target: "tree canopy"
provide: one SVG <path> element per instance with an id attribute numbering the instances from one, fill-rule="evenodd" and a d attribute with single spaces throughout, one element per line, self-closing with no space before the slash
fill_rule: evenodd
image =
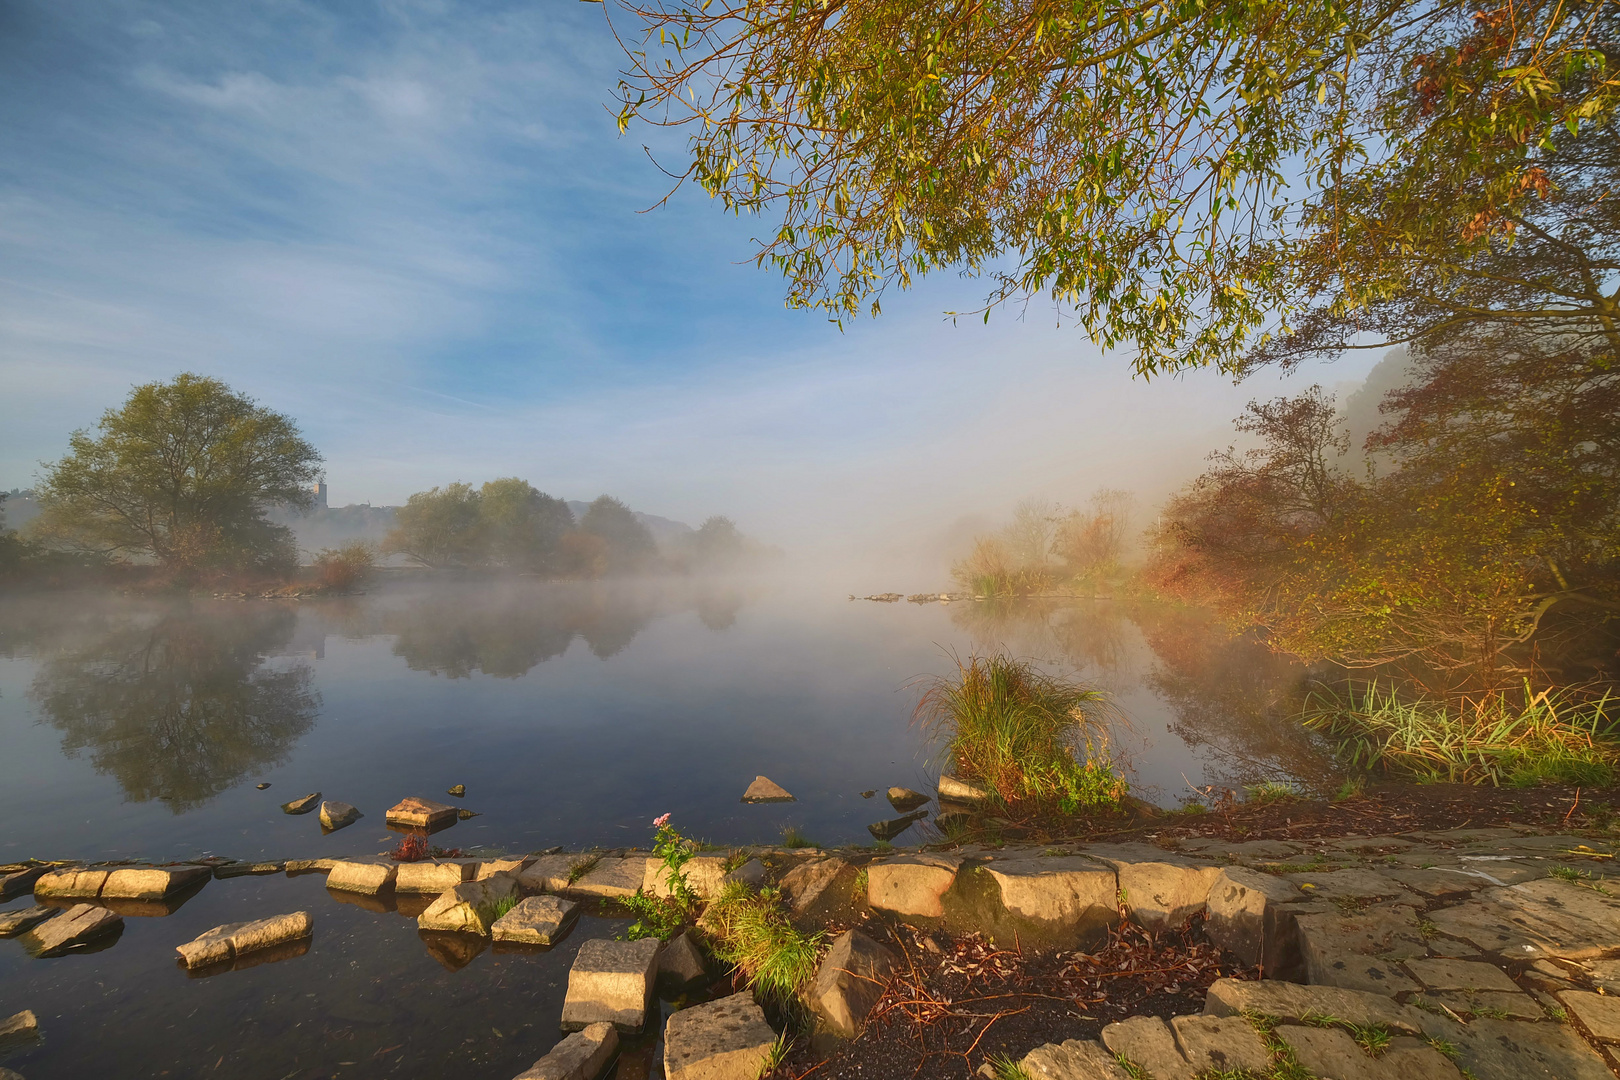
<path id="1" fill-rule="evenodd" d="M 1521 243 L 1557 258 L 1571 235 L 1603 226 L 1615 210 L 1585 146 L 1591 133 L 1611 131 L 1620 82 L 1612 76 L 1617 7 L 1606 0 L 1521 0 L 1480 9 L 1456 0 L 1320 0 L 1142 3 L 1131 0 L 952 0 L 924 6 L 900 0 L 618 0 L 627 65 L 620 88 L 620 129 L 638 120 L 686 132 L 690 159 L 671 173 L 695 181 L 732 211 L 777 217 L 754 254 L 786 275 L 788 305 L 826 310 L 835 319 L 878 309 L 884 291 L 943 267 L 990 278 L 985 307 L 1046 294 L 1106 347 L 1130 347 L 1143 374 L 1213 363 L 1236 371 L 1250 351 L 1334 320 L 1403 337 L 1443 319 L 1478 314 L 1458 287 L 1494 280 L 1494 265 Z M 1613 314 L 1612 265 L 1600 251 L 1549 288 L 1525 269 L 1522 296 L 1499 295 L 1513 319 L 1551 304 L 1605 320 Z M 1422 309 L 1385 326 L 1365 313 L 1399 295 Z"/>
<path id="2" fill-rule="evenodd" d="M 284 567 L 297 561 L 291 531 L 267 519 L 265 510 L 276 505 L 304 508 L 312 502 L 311 485 L 320 474 L 321 458 L 289 417 L 265 409 L 218 380 L 188 373 L 167 382 L 136 386 L 121 409 L 109 409 L 99 422 L 97 436 L 81 429 L 70 436 L 70 453 L 45 469 L 37 530 L 58 545 L 115 556 L 147 557 L 176 570 Z"/>

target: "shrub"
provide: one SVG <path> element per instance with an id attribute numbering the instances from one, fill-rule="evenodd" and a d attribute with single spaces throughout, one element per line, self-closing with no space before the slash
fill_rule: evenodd
<path id="1" fill-rule="evenodd" d="M 429 857 L 430 850 L 426 837 L 419 834 L 406 834 L 393 850 L 389 852 L 390 857 L 396 861 L 405 862 L 411 862 L 420 861 Z"/>
<path id="2" fill-rule="evenodd" d="M 944 739 L 952 766 L 964 776 L 982 781 L 1004 807 L 1071 814 L 1084 809 L 1113 809 L 1129 790 L 1108 756 L 1106 730 L 1100 720 L 1111 711 L 1103 691 L 1040 673 L 1030 663 L 1003 655 L 989 658 L 972 657 L 965 666 L 958 661 L 956 678 L 937 677 L 920 698 L 913 720 Z"/>
<path id="3" fill-rule="evenodd" d="M 319 584 L 327 590 L 341 592 L 352 588 L 368 575 L 376 562 L 376 549 L 369 542 L 355 541 L 334 549 L 324 549 L 317 554 L 313 564 Z"/>

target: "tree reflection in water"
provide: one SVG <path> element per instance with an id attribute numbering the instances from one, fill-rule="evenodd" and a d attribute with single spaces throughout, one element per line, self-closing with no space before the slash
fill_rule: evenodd
<path id="1" fill-rule="evenodd" d="M 265 667 L 265 658 L 289 641 L 297 618 L 291 609 L 253 604 L 228 604 L 170 611 L 154 621 L 109 621 L 88 643 L 45 660 L 30 689 L 48 723 L 62 732 L 62 748 L 70 757 L 86 753 L 98 773 L 113 775 L 130 801 L 163 801 L 176 815 L 201 805 L 244 778 L 285 761 L 295 742 L 313 727 L 320 702 L 307 664 Z"/>

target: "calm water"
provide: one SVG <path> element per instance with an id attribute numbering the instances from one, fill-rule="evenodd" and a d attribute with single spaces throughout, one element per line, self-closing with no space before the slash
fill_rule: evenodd
<path id="1" fill-rule="evenodd" d="M 869 840 L 865 826 L 893 814 L 859 792 L 899 784 L 926 789 L 937 772 L 934 750 L 909 723 L 918 678 L 950 671 L 953 656 L 1004 648 L 1112 689 L 1127 719 L 1114 736 L 1139 794 L 1173 805 L 1193 786 L 1324 775 L 1316 749 L 1282 720 L 1301 673 L 1213 630 L 1196 616 L 1098 601 L 1074 605 L 876 604 L 788 585 L 398 581 L 359 598 L 310 602 L 188 602 L 56 595 L 0 599 L 0 858 L 308 857 L 376 852 L 392 844 L 382 813 L 406 794 L 438 798 L 459 782 L 477 816 L 434 838 L 445 846 L 504 849 L 645 845 L 652 816 L 669 811 L 685 831 L 721 842 L 772 842 L 788 824 L 827 844 Z M 168 918 L 130 918 L 113 948 L 51 960 L 30 959 L 15 941 L 0 941 L 0 1018 L 25 1007 L 40 1014 L 46 1042 L 4 1061 L 32 1078 L 129 1075 L 271 1077 L 449 1075 L 509 1079 L 550 1047 L 572 950 L 602 927 L 583 926 L 554 952 L 453 957 L 417 933 L 413 919 L 334 902 L 318 877 L 217 880 Z M 315 944 L 306 955 L 201 981 L 173 967 L 173 947 L 215 925 L 303 908 L 316 914 Z M 324 838 L 315 815 L 284 816 L 278 804 L 313 791 L 357 805 L 367 817 Z M 799 797 L 792 805 L 741 805 L 740 793 L 761 772 Z"/>

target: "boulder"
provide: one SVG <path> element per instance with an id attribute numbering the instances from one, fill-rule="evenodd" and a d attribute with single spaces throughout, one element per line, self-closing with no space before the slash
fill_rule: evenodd
<path id="1" fill-rule="evenodd" d="M 328 889 L 371 895 L 379 893 L 393 885 L 398 871 L 398 864 L 364 861 L 337 861 L 332 866 L 328 874 L 326 885 Z"/>
<path id="2" fill-rule="evenodd" d="M 556 944 L 568 933 L 577 918 L 579 906 L 577 902 L 552 895 L 526 897 L 494 922 L 491 928 L 493 940 L 523 944 L 548 946 Z"/>
<path id="3" fill-rule="evenodd" d="M 667 1080 L 757 1080 L 776 1040 L 776 1034 L 766 1021 L 762 1010 L 750 993 L 744 992 L 680 1010 L 670 1016 L 664 1032 L 664 1075 Z"/>
<path id="4" fill-rule="evenodd" d="M 619 1041 L 616 1029 L 609 1023 L 596 1023 L 567 1036 L 556 1044 L 547 1054 L 519 1076 L 515 1080 L 596 1080 L 616 1053 Z"/>
<path id="5" fill-rule="evenodd" d="M 1050 1043 L 1036 1048 L 1028 1053 L 1019 1064 L 1031 1080 L 1132 1080 L 1132 1076 L 1118 1061 L 1115 1056 L 1094 1040 L 1076 1040 L 1060 1043 Z"/>
<path id="6" fill-rule="evenodd" d="M 418 862 L 402 863 L 398 866 L 395 882 L 395 891 L 402 893 L 429 893 L 438 895 L 471 878 L 474 864 L 457 861 L 424 860 Z"/>
<path id="7" fill-rule="evenodd" d="M 957 857 L 933 853 L 919 853 L 872 862 L 868 867 L 868 902 L 873 908 L 915 918 L 940 918 L 944 916 L 943 897 L 953 884 L 962 860 Z"/>
<path id="8" fill-rule="evenodd" d="M 942 800 L 976 804 L 988 801 L 989 797 L 988 790 L 977 782 L 964 780 L 948 774 L 943 774 L 939 777 L 937 788 L 938 797 Z"/>
<path id="9" fill-rule="evenodd" d="M 7 938 L 16 936 L 36 925 L 60 913 L 61 909 L 40 905 L 35 905 L 29 908 L 0 912 L 0 938 Z"/>
<path id="10" fill-rule="evenodd" d="M 39 1040 L 39 1024 L 33 1011 L 25 1010 L 13 1015 L 0 1022 L 0 1051 L 8 1052 L 17 1047 Z"/>
<path id="11" fill-rule="evenodd" d="M 669 987 L 681 988 L 703 980 L 707 975 L 707 969 L 701 952 L 694 943 L 690 933 L 683 932 L 665 944 L 660 951 L 657 979 Z"/>
<path id="12" fill-rule="evenodd" d="M 510 874 L 498 874 L 486 879 L 461 883 L 445 891 L 418 919 L 418 929 L 472 933 L 489 936 L 502 902 L 515 902 L 519 894 L 517 878 Z"/>
<path id="13" fill-rule="evenodd" d="M 564 1030 L 576 1030 L 598 1022 L 610 1022 L 622 1032 L 637 1032 L 645 1025 L 652 996 L 660 943 L 655 937 L 631 941 L 592 939 L 582 945 L 571 968 L 561 1018 Z"/>
<path id="14" fill-rule="evenodd" d="M 796 801 L 795 797 L 765 776 L 756 776 L 743 795 L 741 801 L 748 803 L 787 802 Z"/>
<path id="15" fill-rule="evenodd" d="M 803 914 L 816 905 L 839 875 L 850 869 L 850 864 L 842 858 L 830 857 L 802 863 L 783 876 L 780 885 L 795 914 Z"/>
<path id="16" fill-rule="evenodd" d="M 768 876 L 766 868 L 761 860 L 754 858 L 748 860 L 725 875 L 723 884 L 740 883 L 757 890 L 765 884 Z"/>
<path id="17" fill-rule="evenodd" d="M 111 871 L 99 894 L 102 899 L 160 900 L 208 880 L 213 874 L 208 867 L 186 866 L 175 868 L 125 868 Z"/>
<path id="18" fill-rule="evenodd" d="M 621 898 L 634 895 L 643 885 L 649 863 L 658 861 L 643 855 L 620 858 L 603 858 L 585 874 L 572 883 L 563 885 L 559 890 L 570 894 L 598 898 Z"/>
<path id="19" fill-rule="evenodd" d="M 1190 917 L 1204 910 L 1210 890 L 1223 871 L 1222 867 L 1172 854 L 1147 844 L 1097 845 L 1087 849 L 1086 854 L 1114 868 L 1117 874 L 1120 899 L 1134 921 L 1149 929 L 1167 929 L 1177 927 Z"/>
<path id="20" fill-rule="evenodd" d="M 0 903 L 29 891 L 36 880 L 48 870 L 49 866 L 39 865 L 0 873 Z"/>
<path id="21" fill-rule="evenodd" d="M 897 813 L 906 814 L 930 801 L 930 796 L 908 788 L 895 786 L 888 789 L 886 797 Z"/>
<path id="22" fill-rule="evenodd" d="M 1089 934 L 1117 922 L 1117 887 L 1115 871 L 1085 858 L 1066 856 L 1032 856 L 996 860 L 982 867 L 998 884 L 1003 906 L 1013 914 L 1037 924 L 1043 930 L 1066 937 Z"/>
<path id="23" fill-rule="evenodd" d="M 354 805 L 337 801 L 323 801 L 320 806 L 320 820 L 324 830 L 333 831 L 348 826 L 363 816 Z"/>
<path id="24" fill-rule="evenodd" d="M 247 922 L 228 924 L 214 928 L 176 949 L 188 970 L 231 961 L 248 953 L 309 937 L 313 931 L 313 920 L 309 912 L 300 912 Z"/>
<path id="25" fill-rule="evenodd" d="M 385 820 L 390 824 L 420 828 L 432 829 L 456 821 L 458 817 L 456 807 L 416 797 L 408 797 L 387 811 Z"/>
<path id="26" fill-rule="evenodd" d="M 1232 952 L 1249 965 L 1260 967 L 1268 978 L 1303 978 L 1303 971 L 1291 905 L 1305 899 L 1298 888 L 1283 879 L 1243 867 L 1225 867 L 1215 879 L 1207 896 L 1206 933 L 1214 943 Z"/>
<path id="27" fill-rule="evenodd" d="M 892 951 L 856 930 L 850 930 L 837 937 L 822 960 L 808 992 L 808 1002 L 811 1009 L 821 1020 L 823 1028 L 843 1038 L 854 1038 L 859 1032 L 867 1016 L 883 994 L 898 961 Z"/>
<path id="28" fill-rule="evenodd" d="M 104 908 L 88 904 L 77 904 L 61 915 L 36 926 L 23 935 L 22 940 L 28 951 L 36 955 L 49 956 L 91 943 L 96 939 L 120 930 L 123 924 L 122 917 Z"/>
<path id="29" fill-rule="evenodd" d="M 315 809 L 321 797 L 321 792 L 313 792 L 303 797 L 289 801 L 281 806 L 284 813 L 291 815 L 298 815 L 307 813 Z"/>
<path id="30" fill-rule="evenodd" d="M 34 883 L 34 895 L 38 898 L 88 899 L 99 896 L 109 874 L 108 870 L 70 868 L 40 875 Z"/>

